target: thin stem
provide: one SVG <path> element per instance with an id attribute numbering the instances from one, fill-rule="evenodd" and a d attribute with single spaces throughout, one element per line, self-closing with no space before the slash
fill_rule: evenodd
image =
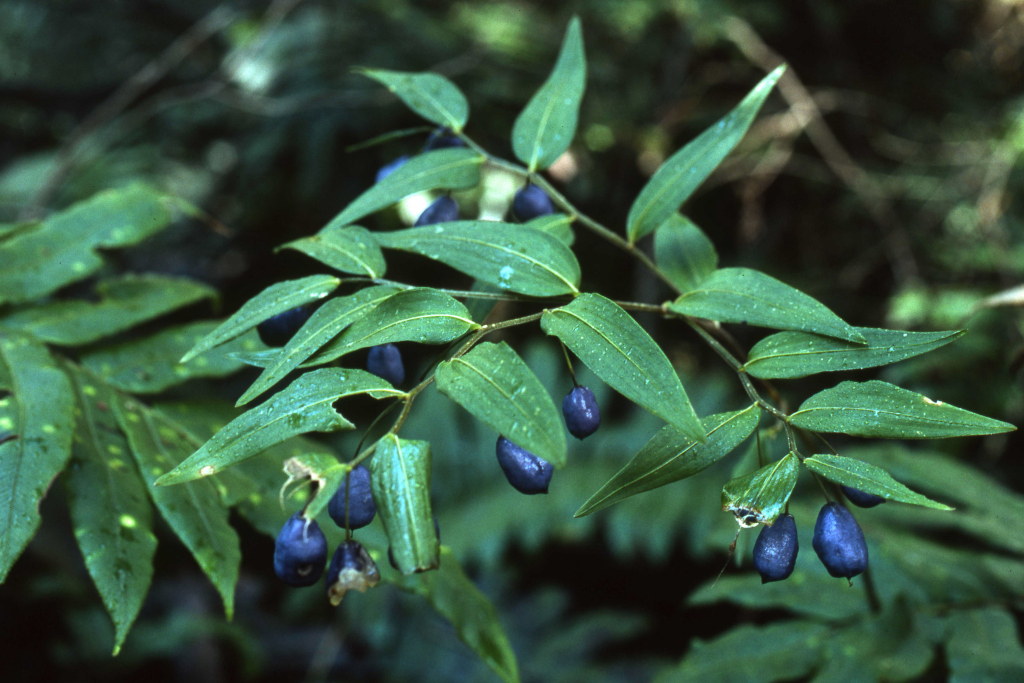
<path id="1" fill-rule="evenodd" d="M 559 338 L 559 344 L 566 362 L 572 380 L 575 388 L 579 386 L 574 370 L 573 365 L 567 351 L 565 344 Z"/>

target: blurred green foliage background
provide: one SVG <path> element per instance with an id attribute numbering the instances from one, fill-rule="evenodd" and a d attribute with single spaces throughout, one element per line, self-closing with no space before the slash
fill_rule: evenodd
<path id="1" fill-rule="evenodd" d="M 753 266 L 811 294 L 854 325 L 926 330 L 968 328 L 968 336 L 936 352 L 856 379 L 878 377 L 1016 425 L 1024 422 L 1024 295 L 1018 290 L 1024 271 L 1024 4 L 1018 0 L 842 1 L 584 0 L 563 3 L 282 0 L 227 3 L 204 0 L 1 0 L 0 5 L 0 223 L 40 217 L 102 189 L 141 179 L 193 202 L 207 213 L 115 258 L 115 269 L 191 275 L 219 287 L 225 314 L 273 282 L 316 271 L 302 256 L 273 247 L 316 231 L 371 183 L 380 165 L 421 148 L 425 132 L 349 152 L 350 147 L 388 131 L 421 127 L 421 122 L 384 89 L 349 70 L 355 66 L 437 71 L 454 80 L 471 100 L 469 135 L 493 153 L 511 157 L 509 134 L 516 115 L 550 70 L 566 22 L 574 12 L 582 18 L 590 71 L 577 142 L 551 175 L 581 210 L 620 231 L 631 201 L 661 161 L 727 111 L 779 60 L 791 68 L 740 147 L 684 208 L 715 242 L 723 265 Z M 607 415 L 602 432 L 576 448 L 545 499 L 520 497 L 505 484 L 493 459 L 493 435 L 437 396 L 418 403 L 405 435 L 434 443 L 434 496 L 444 538 L 498 608 L 527 681 L 644 681 L 680 661 L 698 640 L 808 614 L 838 629 L 868 608 L 861 588 L 823 580 L 806 540 L 801 562 L 807 586 L 766 596 L 748 566 L 753 534 L 745 533 L 721 583 L 709 588 L 725 561 L 736 523 L 717 505 L 720 486 L 738 466 L 737 456 L 697 478 L 640 496 L 601 514 L 574 521 L 571 513 L 644 443 L 658 423 L 591 379 Z M 215 594 L 181 546 L 161 543 L 152 594 L 120 657 L 109 658 L 110 627 L 76 550 L 58 486 L 43 504 L 43 528 L 0 591 L 0 633 L 5 634 L 4 680 L 490 681 L 494 677 L 420 600 L 387 588 L 351 597 L 333 611 L 318 591 L 285 591 L 269 570 L 273 542 L 239 520 L 244 555 L 235 620 L 225 623 Z M 889 614 L 943 615 L 952 604 L 997 608 L 1000 627 L 1022 625 L 1024 499 L 983 479 L 966 499 L 942 487 L 966 484 L 960 462 L 1016 491 L 1024 490 L 1020 433 L 930 444 L 934 498 L 958 501 L 966 518 L 899 508 L 862 514 Z M 640 317 L 679 369 L 699 415 L 729 409 L 740 390 L 729 370 L 682 325 Z M 585 289 L 639 301 L 661 301 L 667 293 L 623 255 L 577 231 Z M 955 640 L 942 656 L 893 655 L 892 680 L 981 680 L 954 663 Z M 556 348 L 518 331 L 509 337 L 558 397 L 570 386 Z M 735 632 L 730 655 L 805 647 L 775 631 Z M 466 283 L 414 257 L 396 255 L 389 271 L 412 283 Z M 214 395 L 234 401 L 254 374 L 232 381 L 189 384 L 167 398 Z M 784 384 L 791 405 L 837 380 L 819 376 Z M 795 515 L 806 533 L 820 500 L 802 479 Z M 912 457 L 896 443 L 880 462 L 920 483 Z M 760 680 L 724 664 L 704 675 L 714 680 Z M 739 327 L 733 331 L 746 348 L 765 333 Z M 954 577 L 931 585 L 905 566 Z M 463 206 L 509 200 L 468 193 Z M 426 369 L 430 356 L 414 350 L 412 366 Z M 356 445 L 346 436 L 333 442 L 346 454 Z"/>

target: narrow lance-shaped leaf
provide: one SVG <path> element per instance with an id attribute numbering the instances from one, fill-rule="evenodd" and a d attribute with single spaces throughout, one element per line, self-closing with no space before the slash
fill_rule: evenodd
<path id="1" fill-rule="evenodd" d="M 326 362 L 356 350 L 390 342 L 411 341 L 430 344 L 440 344 L 449 342 L 480 326 L 471 319 L 465 306 L 448 295 L 430 288 L 414 288 L 395 293 L 382 300 L 366 312 L 312 358 L 309 364 Z"/>
<path id="2" fill-rule="evenodd" d="M 247 302 L 237 312 L 202 339 L 187 353 L 182 357 L 181 362 L 185 363 L 208 350 L 243 334 L 265 320 L 290 309 L 322 299 L 339 286 L 340 280 L 336 277 L 324 275 L 315 275 L 296 280 L 284 281 L 271 286 Z"/>
<path id="3" fill-rule="evenodd" d="M 742 139 L 768 95 L 785 70 L 785 65 L 777 68 L 767 76 L 728 114 L 670 157 L 648 181 L 631 207 L 627 219 L 627 235 L 631 244 L 658 228 L 690 197 L 697 188 L 718 166 Z"/>
<path id="4" fill-rule="evenodd" d="M 438 390 L 513 442 L 558 467 L 564 467 L 566 452 L 565 435 L 560 413 L 541 382 L 520 357 L 505 342 L 480 344 L 463 356 L 441 363 L 435 374 Z"/>
<path id="5" fill-rule="evenodd" d="M 75 422 L 73 389 L 67 377 L 57 366 L 45 346 L 27 335 L 5 331 L 0 336 L 0 584 L 5 579 L 11 567 L 34 535 L 40 522 L 39 505 L 54 478 L 63 470 L 71 453 L 72 437 Z"/>
<path id="6" fill-rule="evenodd" d="M 891 477 L 887 471 L 875 465 L 851 458 L 835 455 L 819 454 L 805 459 L 804 463 L 810 470 L 819 474 L 828 480 L 894 501 L 918 505 L 940 510 L 953 510 L 948 506 L 931 500 L 926 497 L 911 490 Z"/>
<path id="7" fill-rule="evenodd" d="M 880 381 L 844 382 L 833 388 L 822 391 L 806 400 L 790 418 L 791 424 L 800 428 L 821 432 L 834 432 L 870 438 L 898 438 L 917 439 L 992 434 L 1016 430 L 1011 424 L 976 414 L 940 401 L 934 401 L 917 393 Z"/>
<path id="8" fill-rule="evenodd" d="M 129 452 L 129 446 L 119 428 L 108 400 L 108 392 L 66 364 L 74 383 L 73 394 L 77 400 L 77 426 L 73 444 L 71 464 L 64 477 L 69 509 L 76 540 L 85 560 L 86 567 L 114 624 L 115 634 L 113 653 L 117 654 L 141 608 L 151 582 L 157 540 L 152 529 L 152 510 L 146 495 L 145 485 Z"/>
<path id="9" fill-rule="evenodd" d="M 355 427 L 332 407 L 333 403 L 343 397 L 362 393 L 378 398 L 402 394 L 385 381 L 362 370 L 328 368 L 305 373 L 271 399 L 234 419 L 191 456 L 155 482 L 158 486 L 178 484 L 211 475 L 298 434 L 316 431 L 329 432 L 354 428 Z"/>
<path id="10" fill-rule="evenodd" d="M 387 434 L 378 443 L 370 466 L 372 494 L 389 540 L 396 566 L 404 575 L 437 568 L 439 561 L 439 544 L 433 521 L 430 499 L 431 450 L 429 442 L 400 439 L 393 434 Z"/>
<path id="11" fill-rule="evenodd" d="M 0 319 L 0 325 L 30 333 L 36 338 L 58 345 L 72 346 L 87 344 L 118 333 L 177 309 L 205 299 L 216 299 L 216 290 L 193 280 L 151 274 L 147 275 L 127 275 L 101 282 L 96 286 L 97 302 L 81 300 L 57 301 L 30 307 L 12 313 Z"/>
<path id="12" fill-rule="evenodd" d="M 811 297 L 759 271 L 743 268 L 728 268 L 715 271 L 696 288 L 685 293 L 669 305 L 670 310 L 686 315 L 730 323 L 740 323 L 769 328 L 810 332 L 864 344 L 866 340 L 857 329 L 847 324 L 822 304 Z"/>
<path id="13" fill-rule="evenodd" d="M 765 466 L 754 472 L 731 480 L 724 485 L 722 491 L 722 509 L 733 513 L 741 525 L 745 527 L 753 526 L 757 523 L 770 524 L 783 512 L 797 481 L 799 470 L 799 461 L 795 453 L 791 452 L 778 461 Z"/>
<path id="14" fill-rule="evenodd" d="M 513 225 L 490 221 L 457 221 L 379 234 L 378 239 L 383 247 L 416 253 L 444 263 L 462 272 L 507 291 L 533 296 L 554 296 L 577 293 L 581 277 L 579 265 L 571 250 L 557 237 L 523 225 Z"/>
<path id="15" fill-rule="evenodd" d="M 557 62 L 551 74 L 517 118 L 513 128 L 512 141 L 513 150 L 517 158 L 528 166 L 531 172 L 548 167 L 569 148 L 576 130 L 580 105 L 586 83 L 586 62 L 580 21 L 578 17 L 573 17 L 566 30 Z"/>
<path id="16" fill-rule="evenodd" d="M 71 283 L 85 279 L 101 268 L 103 260 L 96 250 L 132 246 L 168 227 L 173 217 L 172 207 L 180 203 L 143 184 L 133 184 L 126 187 L 105 191 L 48 218 L 35 229 L 18 232 L 0 245 L 0 303 L 20 303 L 40 297 Z"/>
<path id="17" fill-rule="evenodd" d="M 655 259 L 658 266 L 679 289 L 685 292 L 696 288 L 717 269 L 718 255 L 712 243 L 696 225 L 686 217 L 674 212 L 656 232 L 654 245 Z"/>
<path id="18" fill-rule="evenodd" d="M 752 376 L 765 379 L 804 377 L 818 372 L 851 370 L 881 366 L 916 356 L 941 347 L 961 337 L 967 331 L 915 332 L 867 328 L 854 328 L 868 343 L 863 345 L 823 336 L 799 332 L 784 332 L 772 335 L 758 342 L 751 350 L 748 360 L 743 369 Z"/>
<path id="19" fill-rule="evenodd" d="M 630 315 L 613 302 L 597 294 L 587 293 L 580 296 L 566 306 L 544 312 L 540 325 L 546 333 L 557 337 L 607 384 L 627 398 L 670 423 L 691 438 L 702 443 L 706 440 L 704 430 L 673 367 L 661 349 Z"/>
<path id="20" fill-rule="evenodd" d="M 502 627 L 495 607 L 465 574 L 450 548 L 442 547 L 440 551 L 441 562 L 439 570 L 401 579 L 398 584 L 401 589 L 424 596 L 437 612 L 451 623 L 460 639 L 467 645 L 506 683 L 519 683 L 518 668 L 514 652 Z"/>
<path id="21" fill-rule="evenodd" d="M 414 157 L 361 194 L 328 224 L 328 228 L 348 225 L 374 212 L 396 203 L 412 194 L 436 189 L 453 190 L 467 189 L 478 185 L 480 178 L 480 169 L 486 157 L 469 148 L 450 148 L 427 152 Z"/>
<path id="22" fill-rule="evenodd" d="M 103 348 L 83 355 L 80 360 L 84 367 L 103 377 L 104 381 L 118 389 L 132 393 L 157 393 L 193 379 L 223 377 L 244 368 L 245 364 L 229 355 L 236 352 L 259 349 L 263 346 L 254 330 L 186 363 L 179 362 L 180 357 L 219 324 L 215 321 L 201 321 L 178 327 L 168 328 L 150 336 Z"/>
<path id="23" fill-rule="evenodd" d="M 271 387 L 336 337 L 354 321 L 366 315 L 372 308 L 385 299 L 402 290 L 389 286 L 365 288 L 349 296 L 333 298 L 318 309 L 292 337 L 283 349 L 271 351 L 257 357 L 267 359 L 265 370 L 238 401 L 239 405 L 246 403 Z M 338 356 L 313 361 L 305 365 L 321 364 L 340 356 L 339 352 Z M 253 356 L 246 356 L 246 362 L 253 362 Z M 324 354 L 329 353 L 325 347 Z"/>
<path id="24" fill-rule="evenodd" d="M 443 76 L 429 72 L 412 73 L 378 69 L 356 68 L 356 72 L 380 82 L 403 101 L 410 109 L 425 119 L 459 133 L 468 121 L 469 105 L 464 95 L 455 84 Z"/>
<path id="25" fill-rule="evenodd" d="M 165 521 L 188 549 L 221 596 L 228 620 L 232 618 L 234 607 L 234 596 L 241 560 L 240 540 L 229 522 L 229 512 L 212 480 L 202 480 L 178 487 L 154 486 L 157 478 L 186 459 L 194 448 L 186 433 L 165 416 L 131 399 L 111 393 L 111 403 L 114 407 L 118 422 L 128 438 L 132 453 L 145 481 L 148 493 Z"/>
<path id="26" fill-rule="evenodd" d="M 672 425 L 663 426 L 634 457 L 631 461 L 600 489 L 576 512 L 575 517 L 583 517 L 639 493 L 652 490 L 697 474 L 716 462 L 741 444 L 756 428 L 760 414 L 757 405 L 752 405 L 744 410 L 714 415 L 704 418 L 701 423 L 707 435 L 707 441 L 702 444 L 685 435 Z"/>
<path id="27" fill-rule="evenodd" d="M 372 233 L 360 226 L 334 227 L 328 226 L 315 235 L 283 244 L 279 249 L 293 249 L 301 252 L 334 269 L 347 273 L 375 278 L 383 277 L 386 271 L 386 265 L 379 246 Z"/>

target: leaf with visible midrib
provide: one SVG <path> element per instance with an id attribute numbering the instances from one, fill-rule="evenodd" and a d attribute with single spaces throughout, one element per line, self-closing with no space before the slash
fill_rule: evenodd
<path id="1" fill-rule="evenodd" d="M 795 453 L 791 452 L 780 460 L 765 466 L 750 474 L 741 476 L 727 482 L 722 488 L 722 509 L 744 516 L 752 512 L 761 524 L 771 524 L 782 512 L 791 495 L 797 481 L 799 470 L 799 461 Z"/>
<path id="2" fill-rule="evenodd" d="M 576 131 L 580 105 L 585 87 L 586 75 L 586 61 L 583 44 L 581 25 L 578 17 L 573 17 L 566 30 L 556 64 L 551 74 L 517 118 L 512 131 L 512 142 L 513 150 L 518 159 L 527 165 L 531 172 L 548 167 L 569 148 Z"/>
<path id="3" fill-rule="evenodd" d="M 581 277 L 579 264 L 571 250 L 558 238 L 531 227 L 488 221 L 455 221 L 428 226 L 377 234 L 382 247 L 413 252 L 444 263 L 464 273 L 508 291 L 533 296 L 554 296 L 577 293 Z"/>
<path id="4" fill-rule="evenodd" d="M 770 92 L 786 68 L 783 64 L 768 75 L 728 114 L 670 157 L 655 173 L 643 188 L 631 207 L 627 219 L 627 235 L 631 244 L 658 228 L 671 216 L 715 169 L 741 140 Z"/>
<path id="5" fill-rule="evenodd" d="M 412 73 L 380 69 L 355 68 L 356 72 L 380 82 L 403 101 L 411 110 L 427 120 L 459 133 L 468 121 L 469 103 L 457 86 L 444 76 L 430 72 Z"/>
<path id="6" fill-rule="evenodd" d="M 860 333 L 815 299 L 759 271 L 743 268 L 728 268 L 715 271 L 696 288 L 683 294 L 669 305 L 670 310 L 690 316 L 731 323 L 740 323 L 777 329 L 811 332 L 863 344 L 867 342 Z"/>
<path id="7" fill-rule="evenodd" d="M 11 567 L 35 534 L 40 522 L 39 505 L 54 478 L 63 470 L 70 456 L 75 422 L 73 389 L 66 375 L 57 366 L 45 345 L 25 334 L 5 330 L 0 336 L 0 461 L 0 584 L 4 581 Z M 13 434 L 19 438 L 8 439 Z"/>
<path id="8" fill-rule="evenodd" d="M 803 377 L 820 372 L 869 368 L 893 363 L 925 353 L 950 343 L 965 334 L 966 330 L 938 332 L 912 332 L 867 328 L 854 328 L 868 343 L 863 345 L 814 334 L 798 332 L 784 332 L 772 335 L 758 342 L 752 349 L 743 370 L 755 377 L 766 379 Z"/>
<path id="9" fill-rule="evenodd" d="M 428 442 L 402 439 L 389 433 L 378 443 L 370 465 L 372 494 L 389 540 L 396 566 L 404 575 L 437 568 L 439 560 L 439 544 L 433 521 L 430 499 L 431 450 Z"/>
<path id="10" fill-rule="evenodd" d="M 703 443 L 706 439 L 702 426 L 671 363 L 656 343 L 630 315 L 613 302 L 597 294 L 585 293 L 566 306 L 543 312 L 541 327 L 546 333 L 557 337 L 607 384 L 627 398 L 678 428 L 684 434 Z"/>
<path id="11" fill-rule="evenodd" d="M 718 256 L 712 243 L 702 231 L 689 219 L 677 213 L 673 213 L 656 231 L 654 241 L 655 261 L 671 282 L 685 292 L 696 288 L 718 268 Z"/>
<path id="12" fill-rule="evenodd" d="M 385 381 L 363 370 L 329 368 L 307 372 L 265 403 L 244 413 L 233 420 L 191 456 L 155 482 L 159 487 L 179 484 L 210 475 L 253 456 L 269 447 L 299 434 L 316 431 L 325 432 L 351 429 L 355 426 L 332 408 L 332 404 L 344 396 L 365 393 L 377 398 L 402 394 Z"/>
<path id="13" fill-rule="evenodd" d="M 575 513 L 575 517 L 583 517 L 634 495 L 661 487 L 699 473 L 729 453 L 747 438 L 757 426 L 760 413 L 756 404 L 742 410 L 705 417 L 701 422 L 708 439 L 704 444 L 696 442 L 671 425 L 666 425 L 610 480 L 599 490 Z"/>
<path id="14" fill-rule="evenodd" d="M 926 497 L 911 490 L 891 477 L 887 471 L 880 467 L 852 458 L 835 455 L 819 455 L 804 459 L 804 464 L 811 470 L 834 482 L 891 500 L 947 511 L 954 508 L 931 500 Z"/>
<path id="15" fill-rule="evenodd" d="M 287 243 L 276 249 L 293 249 L 301 252 L 336 270 L 357 275 L 365 275 L 372 278 L 382 278 L 386 271 L 386 264 L 380 248 L 372 234 L 367 230 L 359 226 L 337 227 L 328 226 L 315 235 Z"/>
<path id="16" fill-rule="evenodd" d="M 866 382 L 844 382 L 833 388 L 822 391 L 806 400 L 789 418 L 792 425 L 813 431 L 846 433 L 850 435 L 874 438 L 904 438 L 913 439 L 992 434 L 1013 431 L 1016 427 L 1008 423 L 990 418 L 938 401 L 934 401 L 914 392 L 878 380 Z"/>
<path id="17" fill-rule="evenodd" d="M 566 442 L 560 413 L 541 382 L 520 357 L 505 342 L 480 344 L 463 356 L 441 363 L 435 374 L 437 389 L 514 443 L 560 468 L 565 465 Z"/>

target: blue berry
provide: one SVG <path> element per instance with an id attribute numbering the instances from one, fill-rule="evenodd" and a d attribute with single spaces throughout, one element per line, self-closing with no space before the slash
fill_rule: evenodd
<path id="1" fill-rule="evenodd" d="M 408 162 L 410 158 L 408 155 L 402 155 L 380 168 L 377 173 L 375 179 L 375 183 L 378 183 Z"/>
<path id="2" fill-rule="evenodd" d="M 454 135 L 446 128 L 441 127 L 434 130 L 428 138 L 423 149 L 424 152 L 440 149 L 458 147 L 464 147 L 465 143 L 462 139 Z"/>
<path id="3" fill-rule="evenodd" d="M 812 545 L 824 566 L 833 577 L 845 577 L 849 579 L 865 571 L 868 565 L 868 551 L 863 532 L 853 516 L 847 509 L 836 502 L 825 504 L 819 513 L 815 526 Z"/>
<path id="4" fill-rule="evenodd" d="M 870 508 L 886 502 L 885 498 L 873 494 L 867 493 L 855 488 L 841 485 L 840 488 L 849 501 L 861 508 Z"/>
<path id="5" fill-rule="evenodd" d="M 501 436 L 497 439 L 496 452 L 499 464 L 510 484 L 519 491 L 525 494 L 534 494 L 547 493 L 553 472 L 553 466 L 548 462 L 505 438 Z"/>
<path id="6" fill-rule="evenodd" d="M 420 215 L 413 226 L 417 227 L 458 220 L 459 216 L 459 208 L 457 203 L 449 196 L 445 195 L 440 197 L 430 204 Z"/>
<path id="7" fill-rule="evenodd" d="M 265 345 L 273 347 L 284 347 L 292 337 L 306 322 L 313 312 L 312 307 L 307 304 L 287 310 L 259 323 L 257 327 L 258 334 Z"/>
<path id="8" fill-rule="evenodd" d="M 405 372 L 400 350 L 395 344 L 389 343 L 372 347 L 368 353 L 366 367 L 369 372 L 387 381 L 396 387 L 403 383 L 405 376 Z"/>
<path id="9" fill-rule="evenodd" d="M 540 187 L 531 184 L 523 187 L 516 192 L 513 199 L 512 208 L 515 217 L 520 221 L 525 222 L 541 216 L 549 215 L 554 212 L 554 207 L 549 197 Z"/>
<path id="10" fill-rule="evenodd" d="M 593 392 L 585 386 L 576 386 L 563 398 L 562 407 L 564 419 L 569 432 L 578 439 L 583 439 L 592 434 L 599 428 L 601 421 L 599 408 Z"/>
<path id="11" fill-rule="evenodd" d="M 310 586 L 317 582 L 323 574 L 327 558 L 327 541 L 316 520 L 308 520 L 300 513 L 296 513 L 286 521 L 275 541 L 274 568 L 276 575 L 282 580 L 292 586 Z"/>
<path id="12" fill-rule="evenodd" d="M 763 527 L 755 543 L 753 551 L 753 565 L 761 576 L 762 584 L 786 579 L 792 574 L 799 549 L 797 531 L 794 518 L 787 513 L 777 518 L 772 525 Z"/>
<path id="13" fill-rule="evenodd" d="M 336 550 L 331 560 L 326 579 L 328 596 L 333 606 L 340 604 L 346 592 L 350 590 L 355 590 L 363 593 L 369 588 L 375 587 L 380 582 L 380 575 L 379 570 L 369 553 L 360 543 L 354 540 L 348 540 L 341 544 Z"/>
<path id="14" fill-rule="evenodd" d="M 348 477 L 337 490 L 328 503 L 328 513 L 339 527 L 346 528 L 346 503 L 348 503 L 348 528 L 353 529 L 358 529 L 366 526 L 372 522 L 376 513 L 376 506 L 371 493 L 370 472 L 365 466 L 359 465 L 352 470 Z"/>

